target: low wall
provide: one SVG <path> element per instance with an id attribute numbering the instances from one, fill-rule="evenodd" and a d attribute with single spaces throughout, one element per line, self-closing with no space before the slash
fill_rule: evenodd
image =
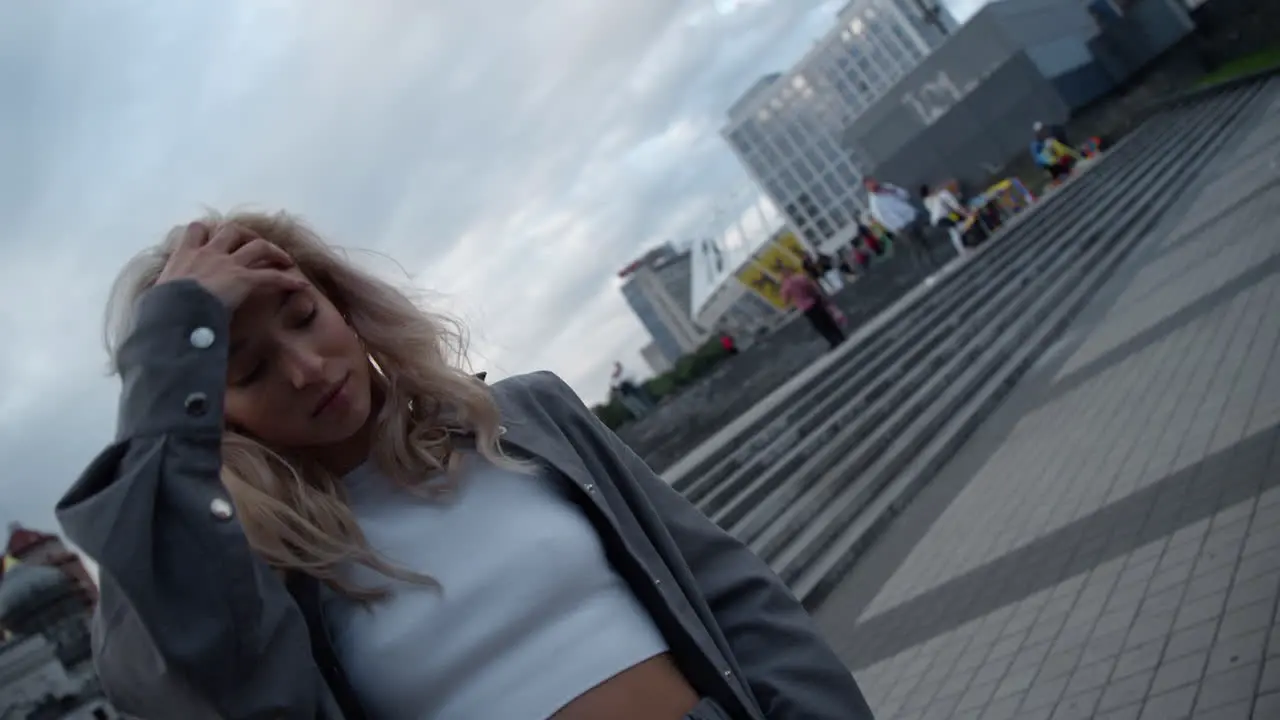
<path id="1" fill-rule="evenodd" d="M 669 466 L 706 440 L 825 353 L 828 346 L 802 317 L 797 316 L 775 331 L 757 340 L 738 355 L 723 362 L 709 376 L 690 386 L 640 421 L 629 423 L 618 430 L 619 436 L 653 467 L 661 469 Z M 842 289 L 834 299 L 848 318 L 850 331 L 854 331 L 903 296 L 923 279 L 923 274 L 900 254 L 875 267 L 862 279 Z M 939 257 L 950 250 L 942 247 L 938 252 Z"/>

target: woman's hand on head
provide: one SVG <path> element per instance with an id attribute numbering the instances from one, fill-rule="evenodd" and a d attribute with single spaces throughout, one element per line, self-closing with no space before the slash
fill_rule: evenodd
<path id="1" fill-rule="evenodd" d="M 234 225 L 222 225 L 211 235 L 208 227 L 201 223 L 192 223 L 186 229 L 184 237 L 169 258 L 156 284 L 186 279 L 195 281 L 221 300 L 229 310 L 235 310 L 254 291 L 266 288 L 285 290 L 301 289 L 307 283 L 300 275 L 288 272 L 294 267 L 293 259 L 277 246 Z"/>

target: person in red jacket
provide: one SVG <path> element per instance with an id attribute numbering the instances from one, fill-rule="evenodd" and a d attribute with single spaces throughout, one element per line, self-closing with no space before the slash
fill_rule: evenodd
<path id="1" fill-rule="evenodd" d="M 727 333 L 722 333 L 720 337 L 720 342 L 727 355 L 734 355 L 738 354 L 738 348 L 736 347 L 736 343 L 731 335 Z"/>
<path id="2" fill-rule="evenodd" d="M 792 268 L 785 268 L 782 273 L 781 294 L 782 300 L 802 313 L 818 333 L 834 348 L 843 342 L 846 337 L 838 319 L 833 313 L 825 294 L 818 284 L 809 276 Z"/>

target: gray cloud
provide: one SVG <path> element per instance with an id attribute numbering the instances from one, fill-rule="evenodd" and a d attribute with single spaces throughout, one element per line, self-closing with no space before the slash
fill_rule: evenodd
<path id="1" fill-rule="evenodd" d="M 542 368 L 557 370 L 590 399 L 602 396 L 608 362 L 635 353 L 643 338 L 615 290 L 613 272 L 647 245 L 704 230 L 711 204 L 745 181 L 717 134 L 726 107 L 757 75 L 793 60 L 827 24 L 837 5 L 816 0 L 719 3 L 678 0 L 584 4 L 567 0 L 418 3 L 400 0 L 377 3 L 226 0 L 221 2 L 108 4 L 6 3 L 0 10 L 0 88 L 7 102 L 0 126 L 0 207 L 7 229 L 0 241 L 0 325 L 11 343 L 0 361 L 0 456 L 5 458 L 0 516 L 50 525 L 50 505 L 111 433 L 116 385 L 103 378 L 98 326 L 106 288 L 123 260 L 205 206 L 285 207 L 303 214 L 339 244 L 373 250 L 397 263 L 472 327 L 476 363 L 500 375 Z M 392 261 L 358 253 L 382 273 L 397 272 Z"/>
<path id="2" fill-rule="evenodd" d="M 0 245 L 0 327 L 10 342 L 0 360 L 0 521 L 16 518 L 50 526 L 52 502 L 111 435 L 116 385 L 103 378 L 98 326 L 106 288 L 122 261 L 207 205 L 282 207 L 301 213 L 337 243 L 391 257 L 442 306 L 467 320 L 473 334 L 475 363 L 499 375 L 549 367 L 564 376 L 589 400 L 603 396 L 609 362 L 634 355 L 644 338 L 616 292 L 614 272 L 647 245 L 705 230 L 712 205 L 747 181 L 717 135 L 726 107 L 761 73 L 789 65 L 827 28 L 843 0 L 629 0 L 597 3 L 527 0 L 350 3 L 337 0 L 208 0 L 194 3 L 5 3 L 0 6 L 0 211 L 6 222 Z M 398 272 L 392 261 L 358 253 L 382 273 Z"/>

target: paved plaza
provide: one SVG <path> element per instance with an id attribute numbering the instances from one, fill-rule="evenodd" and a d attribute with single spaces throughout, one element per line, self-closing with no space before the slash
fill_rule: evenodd
<path id="1" fill-rule="evenodd" d="M 879 720 L 954 719 L 1280 719 L 1280 259 L 1280 102 L 1275 102 L 1189 186 L 1176 212 L 1159 227 L 943 472 L 909 507 L 818 611 L 818 618 L 863 687 Z"/>

